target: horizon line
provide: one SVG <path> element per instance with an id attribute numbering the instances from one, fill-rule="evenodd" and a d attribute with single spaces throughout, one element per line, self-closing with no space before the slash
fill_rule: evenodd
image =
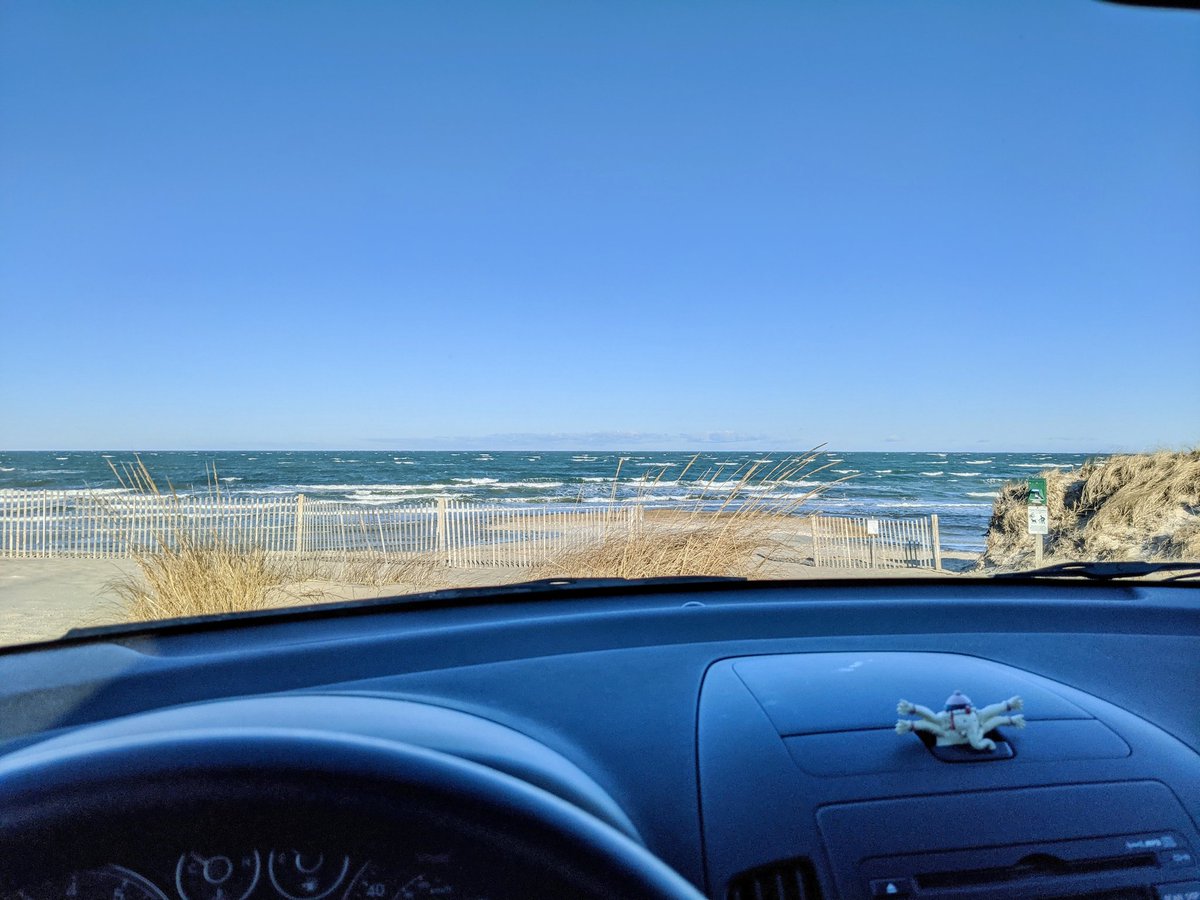
<path id="1" fill-rule="evenodd" d="M 608 454 L 634 452 L 649 453 L 705 453 L 710 448 L 632 447 L 553 447 L 515 447 L 493 448 L 470 446 L 458 446 L 414 448 L 316 447 L 266 447 L 158 447 L 137 449 L 112 447 L 78 448 L 49 447 L 0 449 L 0 453 L 127 453 L 135 455 L 145 453 L 373 453 L 383 454 L 398 453 L 478 452 L 487 453 L 603 453 Z M 807 448 L 745 448 L 713 447 L 711 452 L 762 453 L 945 453 L 999 454 L 1044 453 L 1073 454 L 1155 452 L 1151 450 L 1107 449 L 1092 448 L 1086 450 L 1041 448 L 1025 449 L 974 448 L 970 449 L 944 448 L 939 449 L 925 448 L 903 450 L 890 448 L 833 448 L 820 445 Z M 1170 449 L 1161 444 L 1154 449 Z"/>

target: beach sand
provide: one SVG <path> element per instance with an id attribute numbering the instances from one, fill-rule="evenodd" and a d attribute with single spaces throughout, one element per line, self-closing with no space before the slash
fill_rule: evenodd
<path id="1" fill-rule="evenodd" d="M 136 564 L 128 560 L 63 559 L 0 559 L 0 646 L 54 639 L 71 629 L 116 624 L 126 620 L 121 607 L 109 586 L 113 581 L 137 572 Z M 436 583 L 368 585 L 309 580 L 289 586 L 278 595 L 280 606 L 368 599 L 449 587 L 482 587 L 545 577 L 545 573 L 516 568 L 445 568 L 436 570 Z M 787 579 L 954 576 L 952 571 L 939 573 L 924 569 L 837 569 L 812 566 L 811 542 L 791 530 L 778 536 L 787 539 L 762 556 L 753 578 Z M 943 552 L 947 570 L 959 570 L 971 566 L 978 554 Z M 663 525 L 669 517 L 655 517 Z"/>

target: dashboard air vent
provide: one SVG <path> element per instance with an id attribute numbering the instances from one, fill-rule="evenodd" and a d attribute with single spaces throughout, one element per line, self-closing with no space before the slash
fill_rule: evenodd
<path id="1" fill-rule="evenodd" d="M 812 864 L 806 857 L 771 864 L 740 874 L 730 881 L 726 894 L 727 900 L 819 900 L 821 895 Z"/>

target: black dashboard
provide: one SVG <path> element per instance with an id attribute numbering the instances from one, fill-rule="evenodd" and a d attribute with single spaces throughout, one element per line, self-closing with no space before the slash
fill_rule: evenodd
<path id="1" fill-rule="evenodd" d="M 706 896 L 724 898 L 869 897 L 1200 897 L 1200 594 L 1191 587 L 989 582 L 920 582 L 622 586 L 362 604 L 231 622 L 194 623 L 4 652 L 0 660 L 0 792 L 50 760 L 73 780 L 105 773 L 105 755 L 136 744 L 141 762 L 112 769 L 126 784 L 108 803 L 144 794 L 138 816 L 114 816 L 107 834 L 99 825 L 79 866 L 59 852 L 45 855 L 62 869 L 33 884 L 14 861 L 38 850 L 5 847 L 0 884 L 14 895 L 199 900 L 580 896 L 586 862 L 563 844 L 495 842 L 505 829 L 532 835 L 521 804 L 553 804 L 558 832 L 588 832 L 625 855 L 641 847 L 640 876 L 661 879 L 664 893 L 612 886 L 607 896 L 668 896 L 676 887 L 647 860 L 655 857 Z M 441 817 L 439 801 L 388 819 L 386 830 L 361 828 L 336 794 L 380 747 L 413 757 L 392 757 L 362 796 L 385 794 L 388 766 L 461 766 L 462 777 L 504 779 L 498 801 Z M 986 703 L 1020 694 L 1027 726 L 994 731 L 1004 753 L 948 756 L 916 734 L 895 733 L 899 698 L 936 706 L 955 689 Z M 287 756 L 298 741 L 306 748 L 289 771 L 297 792 L 247 783 L 202 810 L 183 773 L 235 764 L 245 773 Z M 194 807 L 157 827 L 146 812 L 184 797 Z M 104 821 L 103 805 L 69 804 L 73 822 Z M 4 833 L 19 832 L 12 808 L 0 807 Z M 240 749 L 253 737 L 263 752 L 249 760 Z M 48 782 L 29 782 L 27 797 L 46 795 Z M 325 765 L 346 750 L 341 770 Z M 408 793 L 380 806 L 400 808 Z"/>

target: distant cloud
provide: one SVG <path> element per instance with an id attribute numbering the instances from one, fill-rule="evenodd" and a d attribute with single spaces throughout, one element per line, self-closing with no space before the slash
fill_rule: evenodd
<path id="1" fill-rule="evenodd" d="M 883 438 L 884 443 L 899 443 L 903 442 L 903 438 L 893 435 Z"/>

